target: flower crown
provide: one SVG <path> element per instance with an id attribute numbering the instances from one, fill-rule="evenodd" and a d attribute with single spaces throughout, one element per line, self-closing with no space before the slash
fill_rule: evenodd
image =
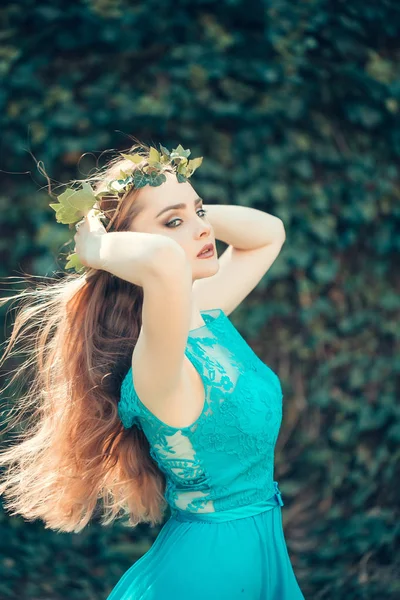
<path id="1" fill-rule="evenodd" d="M 178 182 L 185 182 L 202 163 L 203 157 L 187 160 L 191 153 L 189 149 L 185 149 L 179 144 L 172 152 L 160 144 L 160 153 L 155 147 L 150 147 L 148 158 L 137 153 L 131 154 L 120 153 L 122 157 L 132 162 L 134 166 L 130 172 L 126 170 L 120 170 L 120 177 L 107 181 L 107 189 L 95 194 L 89 182 L 83 182 L 80 189 L 68 187 L 61 195 L 57 196 L 58 203 L 53 203 L 49 206 L 55 210 L 57 222 L 70 225 L 70 228 L 85 217 L 90 210 L 94 208 L 94 215 L 99 217 L 105 226 L 111 221 L 104 213 L 96 208 L 101 200 L 105 198 L 120 202 L 131 188 L 139 188 L 149 185 L 153 187 L 159 186 L 167 180 L 163 171 L 171 167 L 176 174 Z M 78 272 L 82 271 L 85 267 L 79 260 L 77 253 L 72 253 L 67 258 L 66 269 L 74 269 Z M 145 166 L 140 165 L 145 161 Z"/>

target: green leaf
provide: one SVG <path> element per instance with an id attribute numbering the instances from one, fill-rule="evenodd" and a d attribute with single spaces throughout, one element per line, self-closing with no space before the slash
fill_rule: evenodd
<path id="1" fill-rule="evenodd" d="M 67 209 L 61 204 L 50 204 L 51 209 L 52 207 L 56 212 L 56 218 L 57 222 L 62 223 L 69 223 L 69 219 L 73 219 L 77 221 L 79 220 L 78 213 L 79 212 L 75 211 L 73 216 L 71 213 L 72 212 Z"/>
<path id="2" fill-rule="evenodd" d="M 171 159 L 176 158 L 188 158 L 191 153 L 190 149 L 185 150 L 182 146 L 183 145 L 179 144 L 176 149 L 172 149 L 170 156 Z"/>
<path id="3" fill-rule="evenodd" d="M 187 181 L 187 177 L 184 175 L 180 173 L 177 173 L 176 175 L 178 182 L 185 182 Z"/>
<path id="4" fill-rule="evenodd" d="M 202 164 L 203 158 L 204 157 L 200 157 L 193 159 L 189 160 L 188 165 L 189 176 L 191 176 L 198 167 Z"/>
<path id="5" fill-rule="evenodd" d="M 155 148 L 151 147 L 150 146 L 149 157 L 148 161 L 150 164 L 159 163 L 160 159 L 160 155 L 158 151 Z"/>
<path id="6" fill-rule="evenodd" d="M 177 172 L 186 175 L 187 167 L 187 159 L 182 159 L 177 168 Z"/>
<path id="7" fill-rule="evenodd" d="M 148 177 L 149 181 L 148 180 L 149 185 L 155 187 L 160 185 L 164 182 L 166 181 L 166 177 L 164 173 L 159 173 L 153 172 L 155 173 L 151 173 Z"/>
<path id="8" fill-rule="evenodd" d="M 160 144 L 160 148 L 163 156 L 162 158 L 164 157 L 169 159 L 170 155 L 170 151 L 165 147 Z"/>
<path id="9" fill-rule="evenodd" d="M 125 159 L 129 160 L 134 163 L 137 164 L 141 163 L 144 159 L 145 161 L 144 157 L 143 157 L 138 154 L 132 154 L 132 155 L 121 153 L 121 154 Z"/>
<path id="10" fill-rule="evenodd" d="M 76 253 L 72 253 L 67 257 L 68 261 L 65 266 L 65 269 L 74 269 L 78 272 L 82 271 L 85 267 L 80 261 L 78 256 Z"/>
<path id="11" fill-rule="evenodd" d="M 148 184 L 149 182 L 149 176 L 145 173 L 140 172 L 142 171 L 135 171 L 134 176 L 134 184 L 135 188 L 141 188 Z"/>
<path id="12" fill-rule="evenodd" d="M 59 204 L 50 203 L 50 207 L 56 211 L 56 219 L 58 223 L 69 224 L 75 223 L 82 219 L 96 203 L 97 199 L 90 185 L 86 182 L 83 182 L 81 190 L 75 190 L 72 188 L 67 188 L 61 195 L 57 197 Z"/>

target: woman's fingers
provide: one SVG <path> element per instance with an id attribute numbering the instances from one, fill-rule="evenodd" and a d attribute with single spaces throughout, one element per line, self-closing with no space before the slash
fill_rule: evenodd
<path id="1" fill-rule="evenodd" d="M 102 235 L 108 233 L 97 215 L 95 214 L 92 208 L 85 217 L 79 222 L 80 224 L 74 236 L 75 246 L 75 251 L 82 263 L 86 266 L 96 268 L 101 268 L 100 251 Z"/>
<path id="2" fill-rule="evenodd" d="M 76 231 L 76 235 L 83 232 L 88 233 L 88 232 L 92 233 L 97 232 L 106 233 L 106 230 L 103 225 L 99 218 L 91 211 L 75 225 Z"/>
<path id="3" fill-rule="evenodd" d="M 90 231 L 92 232 L 97 231 L 102 231 L 100 232 L 106 233 L 106 231 L 104 226 L 97 215 L 94 213 L 94 209 L 91 209 L 88 213 L 85 219 L 88 224 L 89 230 Z"/>

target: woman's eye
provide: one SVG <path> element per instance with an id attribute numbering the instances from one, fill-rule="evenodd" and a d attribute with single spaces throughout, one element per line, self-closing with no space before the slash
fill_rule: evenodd
<path id="1" fill-rule="evenodd" d="M 173 219 L 173 220 L 165 224 L 168 227 L 176 228 L 179 225 L 175 226 L 171 225 L 177 221 L 179 221 L 182 219 Z M 197 215 L 200 211 L 201 212 L 204 214 L 200 216 L 204 216 L 207 212 L 208 211 L 202 208 L 203 209 L 199 209 L 199 211 L 197 211 Z"/>

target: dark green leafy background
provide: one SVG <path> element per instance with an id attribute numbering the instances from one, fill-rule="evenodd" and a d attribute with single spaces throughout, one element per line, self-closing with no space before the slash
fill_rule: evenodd
<path id="1" fill-rule="evenodd" d="M 276 451 L 275 478 L 279 481 L 285 503 L 283 514 L 285 533 L 294 570 L 307 600 L 391 600 L 399 597 L 399 449 L 400 433 L 399 382 L 400 118 L 400 5 L 394 0 L 311 0 L 307 2 L 236 0 L 169 1 L 77 0 L 72 2 L 23 0 L 3 3 L 0 12 L 0 170 L 1 277 L 26 272 L 47 276 L 62 268 L 73 232 L 56 221 L 44 179 L 33 160 L 42 161 L 49 176 L 61 183 L 88 175 L 105 148 L 127 149 L 132 134 L 150 145 L 191 148 L 192 157 L 205 156 L 191 183 L 207 203 L 238 203 L 266 210 L 283 219 L 288 237 L 279 257 L 263 280 L 231 317 L 259 356 L 279 374 L 284 390 L 284 420 Z M 130 531 L 119 525 L 103 528 L 95 521 L 80 534 L 58 534 L 45 529 L 40 522 L 30 523 L 0 512 L 0 600 L 97 600 L 105 598 L 125 570 L 150 546 L 158 531 L 143 527 Z"/>

